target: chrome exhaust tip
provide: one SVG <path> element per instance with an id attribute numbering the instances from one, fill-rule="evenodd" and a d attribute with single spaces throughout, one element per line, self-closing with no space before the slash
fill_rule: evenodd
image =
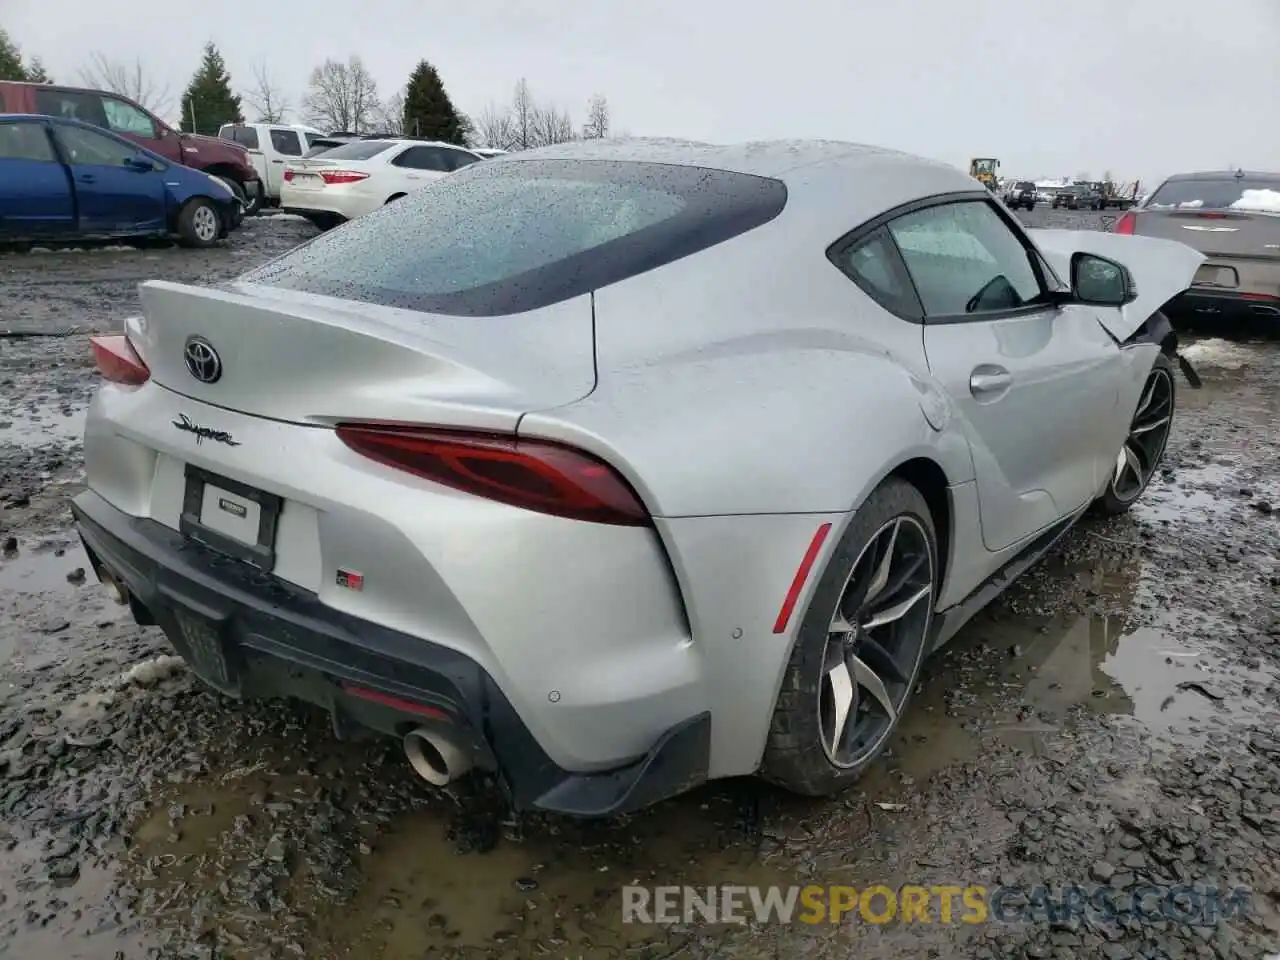
<path id="1" fill-rule="evenodd" d="M 434 731 L 424 728 L 417 728 L 406 734 L 403 741 L 406 758 L 416 773 L 433 786 L 443 787 L 465 773 L 472 767 L 471 758 L 454 743 Z"/>

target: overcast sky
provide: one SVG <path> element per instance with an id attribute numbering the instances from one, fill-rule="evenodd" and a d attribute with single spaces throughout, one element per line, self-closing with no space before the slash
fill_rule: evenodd
<path id="1" fill-rule="evenodd" d="M 455 103 L 467 113 L 507 99 L 516 80 L 525 75 L 535 96 L 570 109 L 579 124 L 593 92 L 608 96 L 615 130 L 722 142 L 793 137 L 825 137 L 896 147 L 964 166 L 974 156 L 998 156 L 1002 174 L 1037 177 L 1113 172 L 1119 180 L 1148 179 L 1190 168 L 1279 168 L 1280 0 L 789 0 L 478 0 L 428 3 L 421 0 L 123 0 L 0 0 L 0 22 L 29 55 L 39 54 L 56 80 L 74 81 L 80 65 L 96 50 L 114 59 L 141 57 L 146 69 L 178 94 L 197 64 L 202 44 L 211 38 L 222 49 L 236 85 L 247 85 L 253 63 L 264 59 L 295 104 L 304 92 L 309 70 L 324 57 L 362 56 L 385 94 L 401 86 L 418 59 L 436 64 Z"/>

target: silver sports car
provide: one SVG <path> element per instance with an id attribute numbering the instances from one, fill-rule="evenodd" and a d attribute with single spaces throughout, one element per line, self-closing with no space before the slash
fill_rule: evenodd
<path id="1" fill-rule="evenodd" d="M 923 659 L 1037 559 L 1089 509 L 1121 513 L 1141 495 L 1162 457 L 1175 406 L 1176 341 L 1160 308 L 1190 285 L 1203 256 L 1176 241 L 1024 228 L 961 170 L 894 152 L 828 141 L 718 147 L 663 140 L 571 144 L 494 158 L 310 242 L 218 289 L 151 281 L 141 287 L 144 315 L 92 343 L 103 378 L 84 433 L 88 486 L 73 508 L 95 571 L 142 624 L 159 624 L 197 675 L 231 696 L 295 696 L 328 708 L 338 737 L 374 731 L 397 736 L 420 775 L 440 785 L 475 767 L 496 771 L 516 807 L 596 816 L 634 810 L 710 779 L 756 773 L 807 795 L 842 790 L 879 754 L 906 707 Z"/>

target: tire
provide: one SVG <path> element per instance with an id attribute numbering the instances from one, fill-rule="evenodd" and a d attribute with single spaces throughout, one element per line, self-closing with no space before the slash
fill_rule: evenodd
<path id="1" fill-rule="evenodd" d="M 206 198 L 196 197 L 188 201 L 179 213 L 177 221 L 177 232 L 182 245 L 194 248 L 207 248 L 215 245 L 223 228 L 218 212 L 212 202 Z"/>
<path id="2" fill-rule="evenodd" d="M 218 179 L 229 187 L 241 205 L 244 217 L 255 216 L 261 209 L 262 205 L 260 192 L 251 203 L 241 183 L 226 175 L 216 175 Z"/>
<path id="3" fill-rule="evenodd" d="M 914 486 L 898 478 L 889 478 L 877 487 L 855 513 L 826 566 L 803 617 L 774 709 L 760 773 L 763 778 L 796 793 L 813 796 L 831 795 L 851 786 L 885 749 L 908 704 L 927 650 L 937 585 L 937 537 L 927 502 Z M 851 576 L 865 583 L 863 571 L 876 564 L 865 552 L 882 543 L 893 522 L 898 521 L 898 550 L 919 544 L 914 555 L 927 561 L 927 583 L 911 581 L 903 589 L 914 596 L 926 592 L 898 623 L 919 635 L 918 649 L 902 648 L 899 679 L 887 693 L 894 704 L 894 716 L 876 708 L 867 711 L 877 723 L 867 727 L 867 740 L 838 764 L 824 738 L 825 725 L 832 714 L 825 665 L 836 641 L 870 635 L 863 630 L 841 636 L 831 630 L 834 615 L 847 590 L 857 590 Z M 856 688 L 870 708 L 877 702 L 864 687 Z M 861 716 L 860 705 L 846 715 L 853 724 Z M 855 646 L 856 660 L 864 663 L 865 654 Z M 845 726 L 855 734 L 858 728 Z"/>
<path id="4" fill-rule="evenodd" d="M 1139 500 L 1158 471 L 1165 452 L 1176 408 L 1176 379 L 1173 360 L 1162 352 L 1151 367 L 1139 399 L 1138 407 L 1131 420 L 1131 432 L 1126 436 L 1125 445 L 1143 464 L 1143 475 L 1135 487 L 1132 483 L 1130 471 L 1120 472 L 1119 457 L 1124 455 L 1123 449 L 1117 457 L 1117 469 L 1112 471 L 1104 490 L 1093 505 L 1095 512 L 1104 516 L 1116 516 L 1124 513 Z M 1153 429 L 1135 434 L 1134 429 L 1163 418 L 1167 421 L 1157 435 Z M 1157 405 L 1162 401 L 1158 391 L 1167 392 L 1167 410 Z M 1136 449 L 1132 445 L 1136 440 L 1140 445 Z"/>

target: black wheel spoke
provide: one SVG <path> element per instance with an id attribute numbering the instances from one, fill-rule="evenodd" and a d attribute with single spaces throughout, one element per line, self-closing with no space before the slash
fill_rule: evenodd
<path id="1" fill-rule="evenodd" d="M 926 647 L 933 589 L 932 542 L 918 518 L 906 513 L 884 524 L 869 540 L 854 563 L 829 627 L 819 698 L 819 717 L 824 749 L 837 767 L 855 767 L 879 748 L 897 720 Z"/>
<path id="2" fill-rule="evenodd" d="M 857 648 L 860 659 L 878 675 L 882 678 L 897 683 L 906 683 L 908 678 L 890 653 L 873 637 L 868 634 L 860 638 Z"/>

